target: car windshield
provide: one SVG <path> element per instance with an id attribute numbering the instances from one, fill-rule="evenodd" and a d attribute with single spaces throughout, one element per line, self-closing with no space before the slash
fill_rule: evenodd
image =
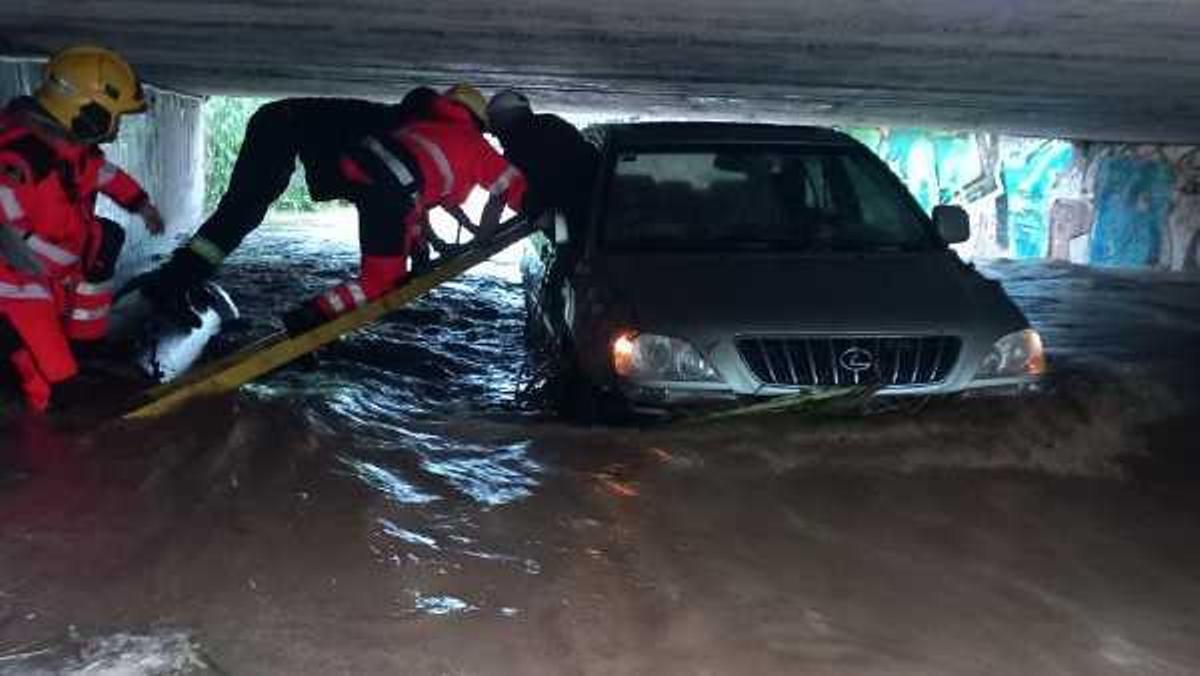
<path id="1" fill-rule="evenodd" d="M 854 252 L 928 249 L 935 244 L 928 224 L 909 195 L 881 163 L 858 148 L 753 145 L 706 148 L 631 150 L 616 155 L 604 219 L 604 243 L 610 249 L 682 251 L 709 250 L 781 250 L 811 252 L 840 251 Z"/>

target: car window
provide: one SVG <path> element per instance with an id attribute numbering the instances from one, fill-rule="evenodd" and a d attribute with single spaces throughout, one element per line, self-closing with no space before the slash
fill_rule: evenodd
<path id="1" fill-rule="evenodd" d="M 882 164 L 854 148 L 819 147 L 723 146 L 711 149 L 641 150 L 618 153 L 615 157 L 604 220 L 604 243 L 612 249 L 716 250 L 733 248 L 817 251 L 851 251 L 928 248 L 936 241 L 910 197 Z"/>

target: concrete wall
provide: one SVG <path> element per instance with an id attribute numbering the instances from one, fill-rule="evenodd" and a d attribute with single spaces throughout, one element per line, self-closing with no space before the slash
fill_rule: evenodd
<path id="1" fill-rule="evenodd" d="M 1200 147 L 1182 146 L 1106 144 L 908 129 L 870 128 L 848 131 L 887 161 L 927 210 L 940 203 L 961 203 L 972 215 L 973 237 L 958 250 L 971 257 L 1049 258 L 1103 266 L 1152 267 L 1176 270 L 1200 270 Z"/>
<path id="2" fill-rule="evenodd" d="M 167 234 L 159 238 L 149 238 L 139 217 L 128 215 L 103 197 L 98 209 L 100 214 L 117 220 L 125 226 L 128 237 L 127 245 L 120 264 L 119 277 L 123 279 L 146 269 L 156 257 L 164 255 L 197 226 L 201 220 L 204 182 L 204 141 L 201 99 L 147 86 L 150 108 L 147 114 L 125 118 L 119 140 L 103 147 L 109 159 L 122 167 L 141 182 L 161 211 L 168 226 Z M 0 60 L 0 102 L 30 92 L 40 79 L 40 64 L 31 60 Z"/>

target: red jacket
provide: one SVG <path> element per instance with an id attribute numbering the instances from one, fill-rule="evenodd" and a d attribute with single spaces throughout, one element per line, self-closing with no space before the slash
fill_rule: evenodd
<path id="1" fill-rule="evenodd" d="M 29 247 L 40 259 L 48 275 L 58 280 L 78 276 L 82 265 L 94 254 L 100 239 L 94 212 L 97 195 L 102 192 L 128 211 L 137 211 L 147 202 L 147 195 L 132 177 L 107 160 L 99 146 L 79 144 L 55 133 L 52 127 L 40 121 L 36 107 L 27 99 L 17 99 L 0 112 L 0 221 L 23 235 Z"/>
<path id="2" fill-rule="evenodd" d="M 494 195 L 503 194 L 509 207 L 519 212 L 527 185 L 524 176 L 492 147 L 477 128 L 469 111 L 460 104 L 441 96 L 432 103 L 429 117 L 408 124 L 390 133 L 417 161 L 423 181 L 421 197 L 424 206 L 458 206 L 464 203 L 476 185 Z"/>
<path id="3" fill-rule="evenodd" d="M 146 194 L 130 176 L 105 160 L 103 152 L 96 146 L 78 144 L 61 135 L 30 99 L 17 99 L 0 111 L 0 239 L 0 315 L 13 326 L 26 346 L 9 356 L 33 408 L 43 409 L 49 401 L 50 385 L 70 378 L 77 369 L 67 338 L 92 339 L 103 334 L 111 291 L 83 281 L 85 269 L 102 244 L 101 228 L 94 214 L 96 196 L 102 192 L 128 210 L 138 210 L 147 200 Z"/>

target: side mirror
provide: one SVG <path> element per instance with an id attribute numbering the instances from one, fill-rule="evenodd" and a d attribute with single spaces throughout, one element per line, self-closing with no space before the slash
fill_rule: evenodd
<path id="1" fill-rule="evenodd" d="M 934 208 L 932 216 L 935 225 L 942 239 L 948 244 L 954 244 L 967 241 L 970 237 L 969 217 L 966 211 L 959 206 L 945 205 L 939 205 Z"/>

